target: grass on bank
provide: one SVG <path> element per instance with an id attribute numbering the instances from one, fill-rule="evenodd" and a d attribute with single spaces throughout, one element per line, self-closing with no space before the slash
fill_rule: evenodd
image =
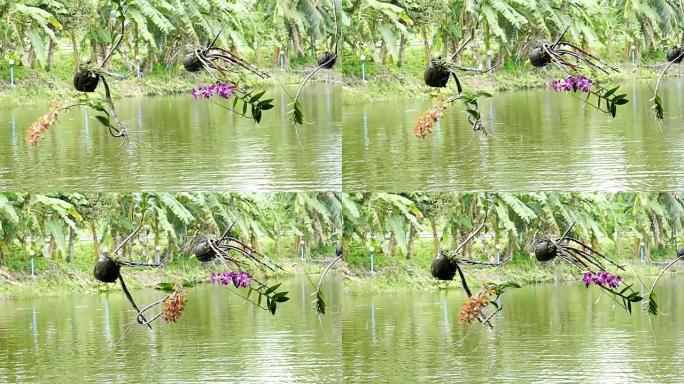
<path id="1" fill-rule="evenodd" d="M 346 92 L 342 94 L 344 104 L 364 104 L 380 99 L 386 99 L 394 97 L 419 95 L 426 96 L 452 95 L 454 91 L 453 83 L 442 89 L 428 88 L 423 81 L 423 74 L 427 64 L 423 49 L 418 47 L 411 47 L 406 50 L 404 66 L 400 67 L 391 62 L 383 64 L 371 60 L 365 63 L 366 82 L 361 81 L 361 70 L 359 58 L 352 55 L 343 56 L 338 69 L 345 80 Z M 551 65 L 543 69 L 533 68 L 525 58 L 509 58 L 491 74 L 483 74 L 468 72 L 458 72 L 457 74 L 464 88 L 490 92 L 496 92 L 544 87 L 548 86 L 552 78 L 565 78 L 567 75 Z M 659 65 L 665 63 L 664 53 L 654 52 L 643 56 L 636 71 L 632 72 L 632 63 L 620 55 L 611 55 L 607 60 L 621 68 L 621 72 L 603 76 L 599 80 L 619 83 L 629 79 L 648 80 L 655 78 L 660 70 Z M 465 67 L 477 67 L 476 62 L 463 62 Z"/>
<path id="2" fill-rule="evenodd" d="M 404 65 L 400 67 L 390 60 L 383 64 L 376 61 L 369 55 L 365 64 L 366 82 L 361 80 L 361 64 L 358 55 L 344 50 L 334 69 L 322 71 L 313 79 L 344 83 L 345 91 L 342 95 L 342 104 L 365 104 L 376 100 L 411 95 L 434 96 L 454 93 L 451 87 L 439 90 L 426 87 L 423 82 L 423 73 L 427 64 L 422 47 L 408 47 L 405 53 Z M 56 54 L 52 71 L 15 66 L 15 81 L 17 86 L 13 88 L 9 83 L 9 69 L 7 60 L 0 60 L 0 109 L 43 102 L 47 99 L 62 98 L 76 94 L 72 87 L 74 67 L 71 51 L 60 51 Z M 550 78 L 565 77 L 563 73 L 551 67 L 543 70 L 533 68 L 524 58 L 509 58 L 492 74 L 459 73 L 464 88 L 493 92 L 547 86 Z M 207 74 L 194 74 L 186 72 L 181 66 L 168 66 L 158 65 L 138 79 L 133 75 L 125 80 L 115 80 L 112 85 L 114 97 L 143 96 L 161 95 L 187 92 L 199 84 L 214 82 Z M 273 75 L 273 79 L 265 80 L 256 79 L 252 76 L 243 79 L 248 86 L 296 85 L 316 65 L 317 55 L 308 55 L 292 59 L 284 72 L 274 65 L 270 52 L 264 52 L 258 62 Z M 657 73 L 656 65 L 665 63 L 659 51 L 642 56 L 637 72 L 632 72 L 631 62 L 620 55 L 612 54 L 607 60 L 623 68 L 622 72 L 608 76 L 603 79 L 618 82 L 631 78 L 642 79 L 652 79 Z M 116 60 L 116 55 L 112 65 L 112 71 L 122 73 L 127 71 L 122 62 Z M 473 67 L 477 64 L 466 57 L 463 65 Z M 247 54 L 247 60 L 254 60 L 253 55 Z"/>
<path id="3" fill-rule="evenodd" d="M 431 276 L 430 268 L 434 255 L 432 239 L 418 239 L 415 243 L 415 254 L 410 260 L 399 254 L 393 257 L 381 252 L 374 253 L 374 265 L 375 273 L 370 273 L 370 260 L 368 248 L 361 244 L 354 244 L 345 253 L 346 258 L 348 282 L 345 287 L 348 294 L 359 295 L 416 290 L 462 289 L 458 278 L 450 282 L 438 281 Z M 474 289 L 481 287 L 483 280 L 500 283 L 514 281 L 523 285 L 530 284 L 581 280 L 581 274 L 577 269 L 558 259 L 545 263 L 538 262 L 532 253 L 520 252 L 513 254 L 510 260 L 499 267 L 464 266 L 464 270 L 469 285 Z M 651 250 L 646 263 L 642 264 L 638 256 L 630 250 L 619 255 L 613 250 L 606 250 L 606 256 L 625 267 L 626 271 L 619 274 L 626 277 L 633 277 L 637 274 L 641 277 L 655 276 L 659 273 L 664 263 L 673 259 L 677 253 L 674 247 Z M 474 246 L 472 259 L 483 251 Z M 630 249 L 627 243 L 623 249 Z"/>
<path id="4" fill-rule="evenodd" d="M 106 284 L 96 281 L 93 276 L 93 268 L 97 258 L 93 254 L 92 242 L 80 242 L 75 244 L 74 257 L 69 263 L 62 258 L 50 259 L 36 255 L 34 260 L 36 277 L 32 277 L 30 271 L 30 255 L 21 247 L 16 245 L 4 250 L 4 258 L 0 264 L 0 299 L 12 299 L 73 294 L 90 294 L 120 289 L 118 284 Z M 201 283 L 209 282 L 210 272 L 225 271 L 225 266 L 218 262 L 202 264 L 193 256 L 187 253 L 174 254 L 164 268 L 137 268 L 123 267 L 122 269 L 127 286 L 132 289 L 155 286 L 158 282 L 172 282 L 189 280 Z M 261 252 L 277 262 L 284 269 L 276 273 L 270 273 L 267 277 L 287 277 L 299 274 L 317 274 L 323 271 L 325 261 L 334 257 L 334 247 L 320 247 L 312 250 L 305 255 L 308 263 L 301 263 L 299 255 L 295 255 L 290 244 L 284 244 L 278 252 L 273 241 L 261 245 Z M 139 249 L 134 248 L 135 261 L 145 261 Z"/>

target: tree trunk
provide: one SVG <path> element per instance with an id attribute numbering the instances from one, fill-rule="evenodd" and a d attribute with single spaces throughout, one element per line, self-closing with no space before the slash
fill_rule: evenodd
<path id="1" fill-rule="evenodd" d="M 35 50 L 35 49 L 32 43 L 31 46 L 31 48 L 29 52 L 29 67 L 31 68 L 35 68 L 36 59 Z"/>
<path id="2" fill-rule="evenodd" d="M 4 264 L 4 252 L 2 246 L 2 244 L 0 244 L 0 266 L 3 266 Z"/>
<path id="3" fill-rule="evenodd" d="M 660 225 L 657 217 L 653 212 L 651 215 L 651 227 L 653 235 L 654 243 L 654 245 L 658 248 L 662 248 L 664 244 L 663 243 L 661 235 Z"/>
<path id="4" fill-rule="evenodd" d="M 350 243 L 350 236 L 343 233 L 341 241 L 342 241 L 343 253 L 342 261 L 346 261 L 347 257 L 350 253 L 349 245 Z"/>
<path id="5" fill-rule="evenodd" d="M 427 35 L 427 31 L 425 26 L 421 26 L 421 35 L 423 39 L 424 45 L 424 50 L 426 62 L 429 62 L 431 58 L 431 50 Z"/>
<path id="6" fill-rule="evenodd" d="M 414 255 L 415 248 L 414 247 L 414 243 L 417 232 L 417 231 L 414 225 L 411 225 L 410 228 L 408 242 L 406 259 L 412 259 Z"/>
<path id="7" fill-rule="evenodd" d="M 387 47 L 385 42 L 383 39 L 379 52 L 379 60 L 383 65 L 386 63 L 386 59 Z"/>
<path id="8" fill-rule="evenodd" d="M 452 249 L 456 249 L 457 248 L 459 244 L 458 242 L 459 238 L 459 234 L 458 225 L 456 221 L 452 221 L 451 224 L 451 245 Z"/>
<path id="9" fill-rule="evenodd" d="M 404 65 L 405 56 L 406 40 L 405 36 L 403 34 L 401 35 L 399 52 L 398 63 L 398 67 L 403 67 Z"/>
<path id="10" fill-rule="evenodd" d="M 97 231 L 95 223 L 92 219 L 89 223 L 90 233 L 92 238 L 93 244 L 93 249 L 95 253 L 95 257 L 96 261 L 99 258 L 100 254 L 100 248 L 99 239 L 97 235 Z"/>
<path id="11" fill-rule="evenodd" d="M 260 253 L 260 246 L 259 244 L 257 235 L 253 228 L 250 231 L 250 240 L 251 246 L 254 251 L 258 253 Z"/>
<path id="12" fill-rule="evenodd" d="M 54 259 L 54 258 L 56 254 L 56 248 L 57 250 L 56 242 L 54 236 L 50 236 L 50 240 L 49 244 L 48 249 L 49 258 Z"/>
<path id="13" fill-rule="evenodd" d="M 260 40 L 258 39 L 254 39 L 254 44 L 255 60 L 255 64 L 258 68 L 259 67 L 261 63 L 260 60 L 260 47 L 261 49 Z"/>
<path id="14" fill-rule="evenodd" d="M 172 262 L 173 260 L 173 251 L 174 245 L 173 243 L 169 243 L 166 249 L 164 260 L 165 264 L 168 264 Z"/>
<path id="15" fill-rule="evenodd" d="M 390 257 L 394 257 L 395 256 L 396 244 L 396 235 L 395 237 L 394 233 L 391 233 L 387 243 L 388 253 Z"/>
<path id="16" fill-rule="evenodd" d="M 156 253 L 161 251 L 158 251 L 160 246 L 159 241 L 159 235 L 156 230 L 154 233 L 154 243 L 153 241 L 154 249 L 154 257 L 156 262 Z M 169 239 L 168 241 L 170 242 L 171 240 Z"/>
<path id="17" fill-rule="evenodd" d="M 297 24 L 293 20 L 289 20 L 290 32 L 290 36 L 292 40 L 294 50 L 296 55 L 300 56 L 304 55 L 304 50 L 302 46 L 301 37 Z"/>
<path id="18" fill-rule="evenodd" d="M 77 43 L 75 31 L 72 31 L 70 34 L 72 49 L 74 60 L 74 69 L 78 68 L 80 64 L 80 57 L 79 48 Z"/>
<path id="19" fill-rule="evenodd" d="M 46 71 L 50 72 L 52 68 L 54 63 L 55 42 L 53 39 L 49 39 L 48 50 L 48 56 L 47 60 Z"/>
<path id="20" fill-rule="evenodd" d="M 146 60 L 144 72 L 147 73 L 151 72 L 154 67 L 155 61 L 155 55 L 152 46 L 148 46 L 148 51 L 147 60 Z"/>
<path id="21" fill-rule="evenodd" d="M 68 247 L 68 251 L 67 255 L 66 262 L 70 263 L 74 258 L 74 246 L 76 235 L 76 231 L 72 228 L 70 228 L 69 231 Z"/>
<path id="22" fill-rule="evenodd" d="M 91 64 L 93 64 L 97 63 L 98 59 L 97 54 L 97 42 L 92 37 L 90 40 L 90 58 Z"/>
<path id="23" fill-rule="evenodd" d="M 303 238 L 299 235 L 295 235 L 294 240 L 294 251 L 295 257 L 298 257 L 300 253 L 300 246 L 302 239 Z"/>
<path id="24" fill-rule="evenodd" d="M 433 240 L 434 254 L 436 255 L 441 251 L 439 237 L 437 233 L 436 223 L 435 223 L 434 219 L 429 219 L 431 230 L 433 234 Z"/>

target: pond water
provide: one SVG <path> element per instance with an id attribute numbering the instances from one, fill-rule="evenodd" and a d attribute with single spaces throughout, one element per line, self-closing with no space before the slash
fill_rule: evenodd
<path id="1" fill-rule="evenodd" d="M 646 312 L 637 310 L 631 316 L 621 308 L 614 308 L 609 297 L 600 295 L 597 288 L 586 289 L 581 283 L 554 285 L 534 285 L 507 292 L 501 297 L 505 309 L 494 318 L 494 328 L 490 331 L 478 323 L 470 325 L 457 322 L 456 316 L 465 297 L 460 292 L 436 293 L 417 293 L 369 296 L 346 296 L 343 301 L 342 340 L 344 370 L 349 382 L 482 382 L 607 383 L 624 382 L 647 383 L 680 382 L 684 371 L 681 362 L 684 356 L 684 297 L 676 294 L 684 288 L 684 279 L 661 280 L 657 293 L 663 314 L 650 319 Z"/>
<path id="2" fill-rule="evenodd" d="M 407 293 L 358 296 L 342 295 L 342 281 L 331 275 L 324 284 L 329 312 L 319 319 L 311 305 L 312 288 L 304 277 L 287 280 L 283 285 L 290 293 L 291 300 L 279 307 L 275 317 L 246 303 L 223 287 L 201 286 L 191 290 L 185 312 L 177 324 L 156 323 L 152 332 L 134 323 L 134 313 L 118 289 L 108 294 L 72 296 L 0 302 L 0 382 L 246 382 L 426 382 L 586 382 L 678 382 L 684 373 L 684 311 L 684 296 L 677 295 L 684 287 L 684 278 L 663 279 L 657 291 L 662 314 L 651 319 L 641 310 L 629 315 L 594 288 L 588 290 L 580 283 L 532 285 L 508 292 L 502 298 L 504 310 L 493 318 L 494 328 L 489 331 L 478 323 L 470 325 L 457 322 L 456 315 L 465 297 L 460 291 Z M 141 304 L 161 296 L 157 291 L 146 290 L 132 292 Z"/>
<path id="3" fill-rule="evenodd" d="M 645 81 L 631 81 L 621 85 L 622 92 L 628 94 L 629 103 L 619 108 L 615 119 L 582 103 L 568 94 L 556 94 L 550 88 L 498 93 L 482 102 L 480 109 L 489 133 L 486 138 L 472 131 L 461 104 L 454 104 L 434 132 L 425 139 L 418 139 L 413 134 L 413 128 L 419 116 L 437 100 L 406 98 L 361 105 L 345 105 L 343 113 L 343 190 L 358 191 L 461 191 L 484 190 L 509 191 L 582 191 L 681 190 L 684 186 L 684 78 L 670 77 L 665 80 L 659 93 L 665 105 L 666 115 L 660 128 L 650 110 L 652 93 Z"/>
<path id="4" fill-rule="evenodd" d="M 157 191 L 260 190 L 264 191 L 303 190 L 341 190 L 341 125 L 340 86 L 320 84 L 308 84 L 300 98 L 306 120 L 316 124 L 298 127 L 299 140 L 287 114 L 289 101 L 282 90 L 271 90 L 266 96 L 275 99 L 273 109 L 264 113 L 261 125 L 240 117 L 205 100 L 193 100 L 189 94 L 173 96 L 119 99 L 115 101 L 117 110 L 128 127 L 131 143 L 122 145 L 122 141 L 109 135 L 88 110 L 79 108 L 63 114 L 59 124 L 50 128 L 38 147 L 32 149 L 24 137 L 28 127 L 47 111 L 47 104 L 11 109 L 0 109 L 0 190 L 57 190 L 65 192 L 153 190 Z"/>
<path id="5" fill-rule="evenodd" d="M 225 287 L 199 286 L 190 291 L 184 314 L 176 324 L 154 323 L 152 332 L 135 323 L 135 313 L 118 289 L 109 294 L 44 298 L 28 301 L 0 301 L 0 382 L 47 383 L 86 383 L 109 382 L 146 383 L 226 382 L 259 383 L 263 382 L 310 383 L 338 382 L 341 375 L 340 280 L 329 276 L 323 284 L 329 312 L 319 318 L 312 306 L 312 287 L 304 277 L 284 282 L 283 287 L 290 292 L 290 301 L 279 305 L 275 316 L 244 302 Z M 131 292 L 139 303 L 152 302 L 162 293 L 150 290 Z"/>

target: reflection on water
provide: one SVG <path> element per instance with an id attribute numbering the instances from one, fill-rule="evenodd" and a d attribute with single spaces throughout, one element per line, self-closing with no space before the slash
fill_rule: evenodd
<path id="1" fill-rule="evenodd" d="M 265 381 L 292 383 L 338 382 L 341 376 L 340 281 L 331 277 L 323 284 L 329 311 L 319 319 L 311 303 L 313 289 L 304 277 L 283 284 L 290 293 L 290 301 L 279 306 L 275 316 L 246 304 L 225 287 L 201 286 L 191 291 L 185 312 L 177 324 L 156 323 L 152 332 L 136 324 L 134 313 L 120 291 L 102 295 L 47 298 L 30 301 L 0 301 L 0 382 L 42 382 L 59 383 L 130 382 L 134 383 L 161 382 L 169 383 L 202 382 L 233 382 L 260 383 Z M 159 291 L 133 292 L 140 302 L 148 302 L 159 296 Z"/>
<path id="2" fill-rule="evenodd" d="M 680 381 L 684 370 L 680 362 L 684 355 L 684 314 L 680 310 L 684 304 L 684 297 L 675 294 L 684 288 L 684 279 L 671 279 L 662 283 L 657 291 L 663 314 L 650 320 L 644 311 L 636 311 L 631 316 L 620 308 L 615 308 L 611 300 L 594 289 L 587 289 L 580 283 L 560 285 L 535 285 L 507 292 L 502 298 L 504 309 L 495 319 L 493 331 L 489 331 L 479 324 L 467 325 L 456 321 L 457 312 L 465 298 L 460 292 L 392 294 L 369 296 L 349 296 L 344 298 L 342 322 L 342 349 L 346 382 L 493 382 L 627 382 L 652 383 Z"/>
<path id="3" fill-rule="evenodd" d="M 343 114 L 343 186 L 344 190 L 403 191 L 428 190 L 432 191 L 475 190 L 524 191 L 548 190 L 583 191 L 670 190 L 684 188 L 684 105 L 682 101 L 683 78 L 672 77 L 667 79 L 661 92 L 666 108 L 666 119 L 659 128 L 651 112 L 651 91 L 643 80 L 622 85 L 624 92 L 631 96 L 629 104 L 619 109 L 615 119 L 582 104 L 570 95 L 543 89 L 499 93 L 481 103 L 480 110 L 486 121 L 489 137 L 483 138 L 469 127 L 462 107 L 458 104 L 447 110 L 445 118 L 425 140 L 415 138 L 412 131 L 418 116 L 433 103 L 429 100 L 401 99 L 364 105 L 346 105 Z"/>
<path id="4" fill-rule="evenodd" d="M 122 99 L 116 101 L 118 111 L 127 125 L 131 142 L 123 145 L 120 139 L 113 139 L 86 108 L 77 108 L 61 116 L 61 123 L 49 129 L 39 148 L 31 149 L 25 139 L 25 133 L 34 120 L 45 113 L 46 105 L 24 108 L 0 109 L 0 190 L 117 191 L 146 190 L 163 191 L 190 190 L 339 190 L 341 186 L 341 126 L 340 87 L 323 84 L 311 84 L 303 92 L 301 101 L 307 121 L 316 122 L 294 130 L 287 114 L 287 99 L 282 91 L 273 90 L 267 95 L 275 99 L 275 109 L 265 112 L 261 125 L 237 116 L 207 101 L 195 101 L 188 95 Z"/>

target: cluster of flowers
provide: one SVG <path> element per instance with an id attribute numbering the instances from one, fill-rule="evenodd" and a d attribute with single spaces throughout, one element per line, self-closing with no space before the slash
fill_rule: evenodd
<path id="1" fill-rule="evenodd" d="M 185 303 L 187 299 L 187 290 L 180 285 L 176 285 L 174 292 L 170 295 L 169 299 L 164 302 L 162 312 L 162 319 L 166 322 L 173 322 L 175 323 L 182 314 L 184 310 Z"/>
<path id="2" fill-rule="evenodd" d="M 570 76 L 565 79 L 552 80 L 551 84 L 551 88 L 555 91 L 573 91 L 590 92 L 591 85 L 593 84 L 593 80 L 589 79 L 582 75 L 576 77 Z"/>
<path id="3" fill-rule="evenodd" d="M 432 129 L 435 123 L 441 119 L 444 115 L 444 109 L 445 109 L 442 105 L 438 105 L 427 110 L 424 114 L 419 117 L 416 125 L 414 128 L 414 135 L 420 138 L 424 138 L 427 134 L 432 132 Z"/>
<path id="4" fill-rule="evenodd" d="M 193 98 L 198 99 L 208 99 L 216 95 L 217 95 L 225 99 L 229 98 L 233 95 L 236 88 L 235 85 L 221 82 L 220 81 L 213 84 L 207 85 L 202 85 L 192 90 L 192 94 Z"/>
<path id="5" fill-rule="evenodd" d="M 470 323 L 474 320 L 481 315 L 484 309 L 490 302 L 490 296 L 487 294 L 478 293 L 478 294 L 471 297 L 467 299 L 461 307 L 458 314 L 458 320 L 466 323 Z"/>
<path id="6" fill-rule="evenodd" d="M 32 124 L 28 131 L 27 135 L 27 139 L 29 143 L 33 146 L 37 146 L 40 140 L 44 135 L 48 129 L 58 121 L 58 112 L 59 106 L 56 101 L 53 101 L 49 110 L 46 114 L 42 116 Z"/>
<path id="7" fill-rule="evenodd" d="M 605 271 L 595 273 L 591 272 L 584 272 L 582 280 L 588 288 L 592 284 L 598 285 L 602 287 L 617 288 L 620 284 L 622 280 L 621 276 L 614 275 L 610 273 Z"/>
<path id="8" fill-rule="evenodd" d="M 211 275 L 211 280 L 212 284 L 231 285 L 237 287 L 246 288 L 250 285 L 248 284 L 253 280 L 253 276 L 246 272 L 242 271 L 237 272 L 231 271 L 227 271 L 229 272 L 213 273 Z"/>

